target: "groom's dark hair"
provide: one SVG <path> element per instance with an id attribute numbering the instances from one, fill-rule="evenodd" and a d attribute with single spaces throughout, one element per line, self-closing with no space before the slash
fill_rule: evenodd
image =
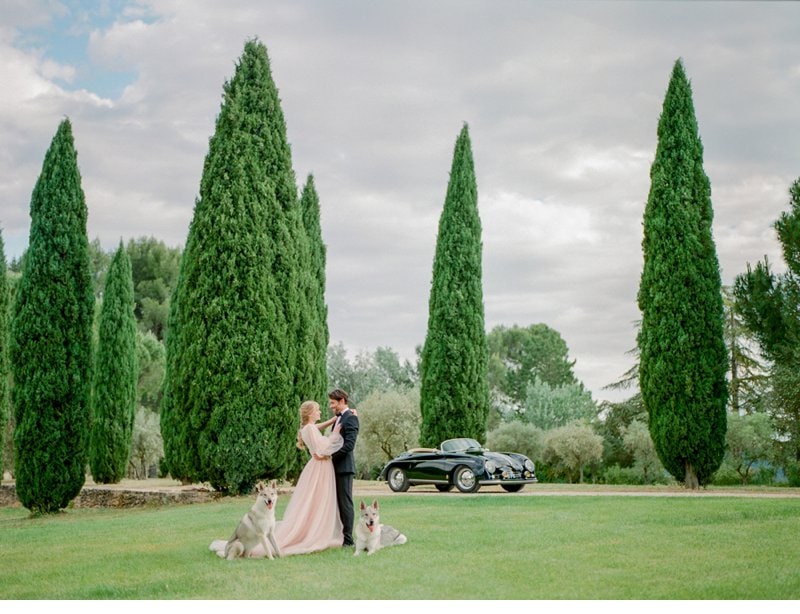
<path id="1" fill-rule="evenodd" d="M 347 404 L 349 399 L 348 398 L 348 394 L 343 390 L 338 388 L 333 390 L 328 394 L 328 398 L 338 401 L 343 400 Z"/>

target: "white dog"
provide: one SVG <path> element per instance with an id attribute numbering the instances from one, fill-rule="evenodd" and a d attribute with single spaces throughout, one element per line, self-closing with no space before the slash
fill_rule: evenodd
<path id="1" fill-rule="evenodd" d="M 276 482 L 273 480 L 267 485 L 260 481 L 256 485 L 257 496 L 256 501 L 248 513 L 242 518 L 233 534 L 225 545 L 224 552 L 219 554 L 230 560 L 240 557 L 250 557 L 256 546 L 261 545 L 267 557 L 272 561 L 273 555 L 267 543 L 267 538 L 277 556 L 281 556 L 274 532 L 276 524 L 275 515 L 275 507 L 278 495 Z"/>
<path id="2" fill-rule="evenodd" d="M 380 524 L 378 500 L 374 500 L 371 506 L 366 506 L 363 500 L 360 504 L 360 518 L 355 530 L 356 542 L 354 556 L 358 556 L 364 550 L 369 556 L 379 549 L 388 546 L 406 544 L 407 537 L 391 526 Z"/>

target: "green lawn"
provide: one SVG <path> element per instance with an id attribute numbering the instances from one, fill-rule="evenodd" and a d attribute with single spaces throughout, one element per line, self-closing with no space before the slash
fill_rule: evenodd
<path id="1" fill-rule="evenodd" d="M 357 558 L 344 549 L 276 560 L 221 560 L 206 548 L 213 538 L 226 538 L 251 503 L 251 498 L 234 498 L 212 503 L 139 509 L 78 509 L 43 518 L 30 518 L 23 508 L 0 508 L 0 596 L 4 599 L 476 599 L 800 599 L 800 498 L 596 496 L 528 496 L 480 493 L 470 496 L 446 495 L 400 495 L 381 497 L 382 520 L 407 534 L 408 544 Z M 281 497 L 278 516 L 289 499 Z"/>

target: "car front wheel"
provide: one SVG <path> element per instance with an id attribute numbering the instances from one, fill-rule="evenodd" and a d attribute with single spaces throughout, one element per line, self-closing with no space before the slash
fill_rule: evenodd
<path id="1" fill-rule="evenodd" d="M 521 491 L 524 485 L 522 484 L 502 484 L 501 487 L 506 491 L 510 493 L 513 493 Z"/>
<path id="2" fill-rule="evenodd" d="M 395 492 L 404 492 L 408 490 L 409 486 L 408 478 L 404 470 L 398 467 L 393 467 L 388 474 L 388 484 L 391 490 Z"/>
<path id="3" fill-rule="evenodd" d="M 476 475 L 469 467 L 463 466 L 459 466 L 455 471 L 453 475 L 453 481 L 456 488 L 463 493 L 473 493 L 477 491 L 479 487 L 479 483 Z"/>

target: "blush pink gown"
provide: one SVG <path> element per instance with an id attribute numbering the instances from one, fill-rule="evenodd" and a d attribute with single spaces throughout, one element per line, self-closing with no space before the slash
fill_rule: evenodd
<path id="1" fill-rule="evenodd" d="M 331 460 L 316 460 L 313 455 L 329 456 L 341 448 L 344 441 L 337 432 L 328 437 L 322 435 L 315 425 L 309 424 L 302 428 L 301 435 L 307 449 L 312 455 L 300 475 L 282 520 L 277 523 L 276 539 L 283 555 L 304 554 L 342 545 L 343 539 L 342 525 L 338 513 L 334 470 Z"/>
<path id="2" fill-rule="evenodd" d="M 316 460 L 313 455 L 328 456 L 342 447 L 344 441 L 337 432 L 328 437 L 322 435 L 316 425 L 308 424 L 301 431 L 301 436 L 307 449 L 312 456 L 300 474 L 293 493 L 283 515 L 283 519 L 277 522 L 276 531 L 276 540 L 283 556 L 310 553 L 333 547 L 340 547 L 343 542 L 342 526 L 338 512 L 333 464 L 330 460 Z M 224 557 L 226 540 L 215 540 L 209 548 Z M 266 556 L 259 545 L 252 553 L 252 558 L 260 558 Z"/>

